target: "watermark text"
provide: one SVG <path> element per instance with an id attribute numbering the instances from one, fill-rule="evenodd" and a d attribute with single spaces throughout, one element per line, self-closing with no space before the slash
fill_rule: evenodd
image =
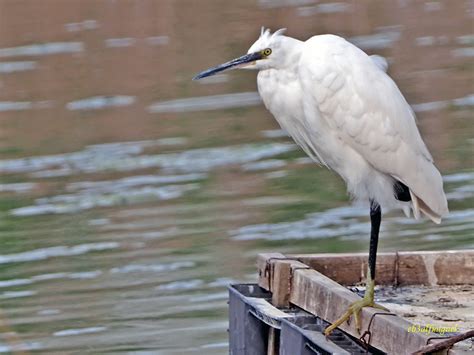
<path id="1" fill-rule="evenodd" d="M 418 324 L 414 324 L 408 327 L 407 331 L 410 333 L 422 333 L 429 334 L 434 333 L 438 334 L 443 335 L 446 333 L 454 333 L 459 331 L 459 327 L 458 324 L 456 324 L 452 326 L 443 326 L 431 324 L 427 323 L 429 324 L 422 325 Z"/>

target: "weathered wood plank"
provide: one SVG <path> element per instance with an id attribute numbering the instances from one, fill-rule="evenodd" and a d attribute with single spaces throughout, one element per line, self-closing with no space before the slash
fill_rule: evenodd
<path id="1" fill-rule="evenodd" d="M 279 339 L 277 335 L 277 331 L 274 327 L 269 329 L 268 338 L 267 355 L 278 355 L 279 351 Z"/>
<path id="2" fill-rule="evenodd" d="M 412 285 L 416 284 L 423 285 L 441 285 L 474 284 L 474 250 L 461 250 L 457 251 L 431 251 L 384 253 L 378 253 L 376 283 L 382 285 Z M 297 254 L 288 256 L 288 258 L 297 259 L 341 284 L 346 285 L 352 285 L 365 281 L 367 266 L 367 254 Z"/>
<path id="3" fill-rule="evenodd" d="M 361 298 L 338 283 L 352 284 L 362 281 L 365 276 L 367 254 L 335 254 L 289 255 L 287 259 L 280 253 L 273 254 L 260 254 L 258 260 L 259 276 L 259 286 L 278 294 L 272 298 L 275 302 L 285 305 L 289 302 L 329 322 L 334 322 L 345 312 L 350 303 Z M 391 284 L 396 282 L 401 285 L 413 284 L 436 285 L 448 285 L 464 283 L 474 284 L 474 251 L 458 251 L 454 252 L 415 252 L 383 253 L 379 254 L 379 283 Z M 409 333 L 408 328 L 413 324 L 395 315 L 374 315 L 381 311 L 371 308 L 364 308 L 361 313 L 361 326 L 362 332 L 366 330 L 372 317 L 371 334 L 371 345 L 389 353 L 408 354 L 417 350 L 425 345 L 429 337 L 422 333 Z M 350 324 L 344 324 L 339 327 L 354 337 L 360 337 L 355 328 L 355 321 Z M 307 266 L 319 270 L 308 269 Z M 331 278 L 322 274 L 328 274 Z"/>
<path id="4" fill-rule="evenodd" d="M 293 279 L 293 286 L 290 295 L 290 302 L 302 308 L 307 311 L 320 317 L 331 323 L 337 320 L 347 309 L 350 304 L 360 298 L 355 294 L 322 274 L 314 270 L 300 270 L 294 270 Z M 392 354 L 410 354 L 426 344 L 428 337 L 420 333 L 408 333 L 408 327 L 413 324 L 395 315 L 376 315 L 372 322 L 371 329 L 371 345 L 385 352 Z M 364 308 L 361 312 L 361 332 L 367 330 L 371 317 L 381 311 L 371 308 Z M 339 327 L 351 335 L 358 338 L 360 335 L 355 328 L 355 321 L 350 324 L 345 323 Z"/>
<path id="5" fill-rule="evenodd" d="M 270 266 L 271 260 L 281 259 L 282 260 L 286 259 L 286 256 L 280 253 L 262 253 L 257 255 L 257 268 L 259 277 L 258 282 L 259 286 L 266 290 L 270 290 L 270 283 L 269 285 L 270 280 L 269 275 L 270 271 L 271 264 Z"/>
<path id="6" fill-rule="evenodd" d="M 438 285 L 474 284 L 474 250 L 460 250 L 458 251 L 428 252 L 420 252 L 419 254 L 423 259 L 428 275 L 433 277 L 431 284 Z M 410 251 L 403 254 L 410 254 Z"/>
<path id="7" fill-rule="evenodd" d="M 291 287 L 293 271 L 299 269 L 309 269 L 310 267 L 297 260 L 285 257 L 283 254 L 275 253 L 270 253 L 266 254 L 259 254 L 257 258 L 257 265 L 259 277 L 258 283 L 260 287 L 272 292 L 272 304 L 278 307 L 289 307 L 289 298 Z"/>
<path id="8" fill-rule="evenodd" d="M 291 260 L 284 260 L 273 264 L 273 269 L 272 271 L 274 275 L 272 285 L 272 304 L 276 307 L 289 307 L 290 282 L 292 276 L 291 275 Z"/>
<path id="9" fill-rule="evenodd" d="M 368 255 L 362 254 L 330 254 L 288 255 L 288 257 L 300 260 L 300 261 L 337 282 L 344 285 L 354 285 L 365 281 L 367 270 L 367 263 Z M 395 268 L 396 258 L 395 254 L 383 253 L 378 254 L 376 280 L 377 284 L 392 284 L 395 279 Z"/>

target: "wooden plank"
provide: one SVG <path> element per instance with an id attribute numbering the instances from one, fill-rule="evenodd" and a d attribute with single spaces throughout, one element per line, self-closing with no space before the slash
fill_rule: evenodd
<path id="1" fill-rule="evenodd" d="M 269 285 L 270 280 L 269 276 L 271 271 L 271 260 L 275 260 L 279 259 L 282 260 L 286 259 L 285 255 L 278 253 L 262 253 L 257 255 L 257 268 L 259 277 L 258 282 L 259 286 L 266 290 L 270 290 L 270 283 Z"/>
<path id="2" fill-rule="evenodd" d="M 274 264 L 273 272 L 274 274 L 272 285 L 272 304 L 276 307 L 288 307 L 289 305 L 290 284 L 291 274 L 291 260 L 281 260 L 283 261 Z"/>
<path id="3" fill-rule="evenodd" d="M 291 287 L 293 272 L 298 269 L 308 269 L 309 267 L 299 261 L 286 257 L 282 254 L 276 253 L 269 253 L 265 254 L 259 254 L 257 258 L 257 265 L 259 277 L 258 283 L 260 287 L 272 292 L 272 304 L 277 307 L 289 307 L 289 298 Z"/>
<path id="4" fill-rule="evenodd" d="M 315 267 L 339 280 L 345 280 L 347 284 L 353 284 L 355 280 L 360 281 L 364 276 L 367 254 L 335 254 L 289 255 L 287 259 L 281 254 L 259 254 L 258 262 L 260 286 L 272 292 L 276 291 L 279 295 L 273 298 L 282 303 L 289 302 L 331 323 L 337 320 L 346 310 L 349 305 L 360 297 L 318 271 L 306 268 L 310 266 Z M 416 252 L 380 253 L 379 263 L 385 267 L 381 269 L 382 279 L 388 283 L 396 281 L 400 284 L 448 285 L 469 283 L 474 285 L 474 251 L 452 251 L 448 252 Z M 371 308 L 364 308 L 361 313 L 361 326 L 362 332 L 366 331 L 372 317 L 371 334 L 371 345 L 387 353 L 406 354 L 414 352 L 426 345 L 429 336 L 422 333 L 409 333 L 408 328 L 414 324 L 396 315 L 375 315 L 381 311 Z M 340 328 L 356 338 L 360 336 L 355 328 L 355 321 L 343 324 Z"/>
<path id="5" fill-rule="evenodd" d="M 403 252 L 401 261 L 406 256 L 418 254 L 421 258 L 427 274 L 429 285 L 445 285 L 468 284 L 474 284 L 474 250 L 461 250 L 457 251 L 450 251 L 432 252 L 428 251 L 420 252 Z M 403 272 L 403 269 L 400 269 L 400 276 Z"/>
<path id="6" fill-rule="evenodd" d="M 290 302 L 313 314 L 314 314 L 331 323 L 337 320 L 346 310 L 351 303 L 360 299 L 357 295 L 315 270 L 306 270 L 298 269 L 293 272 L 293 283 L 290 295 Z M 429 338 L 421 333 L 408 333 L 408 327 L 413 324 L 395 315 L 374 315 L 381 311 L 371 308 L 364 308 L 361 312 L 361 328 L 362 332 L 368 329 L 368 325 L 372 316 L 374 316 L 370 330 L 371 334 L 370 344 L 383 351 L 392 354 L 409 354 L 424 346 Z M 339 327 L 356 338 L 361 337 L 355 328 L 355 321 L 343 324 Z"/>
<path id="7" fill-rule="evenodd" d="M 429 251 L 386 253 L 378 253 L 376 283 L 382 285 L 412 285 L 416 284 L 423 285 L 441 285 L 474 284 L 474 250 L 461 250 L 457 251 Z M 296 259 L 343 285 L 353 285 L 365 281 L 367 265 L 367 254 L 357 254 L 322 254 L 288 255 L 288 258 Z"/>
<path id="8" fill-rule="evenodd" d="M 299 260 L 307 265 L 337 282 L 343 285 L 353 285 L 365 282 L 367 270 L 367 264 L 368 254 L 359 253 L 357 254 L 320 254 L 298 255 L 288 255 L 289 258 L 293 258 Z M 396 277 L 395 272 L 396 255 L 393 253 L 378 253 L 376 281 L 377 284 L 393 284 Z"/>
<path id="9" fill-rule="evenodd" d="M 279 338 L 277 334 L 277 330 L 274 328 L 270 328 L 269 331 L 268 335 L 267 350 L 267 355 L 278 355 L 279 351 Z"/>

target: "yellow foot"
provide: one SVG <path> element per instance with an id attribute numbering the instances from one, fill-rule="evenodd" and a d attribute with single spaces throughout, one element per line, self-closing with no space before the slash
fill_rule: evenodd
<path id="1" fill-rule="evenodd" d="M 346 321 L 348 321 L 353 314 L 354 316 L 356 328 L 358 333 L 360 333 L 360 312 L 362 308 L 367 307 L 371 307 L 383 310 L 388 312 L 389 310 L 382 306 L 375 303 L 374 300 L 374 292 L 375 284 L 373 280 L 369 276 L 365 293 L 364 298 L 351 304 L 348 309 L 344 314 L 344 315 L 337 320 L 331 325 L 325 329 L 324 333 L 327 337 L 335 329 Z"/>

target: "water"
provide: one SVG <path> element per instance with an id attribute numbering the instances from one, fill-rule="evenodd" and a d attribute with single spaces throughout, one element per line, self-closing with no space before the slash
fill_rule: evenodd
<path id="1" fill-rule="evenodd" d="M 226 73 L 196 83 L 190 80 L 197 72 L 245 53 L 264 25 L 275 29 L 287 26 L 289 34 L 304 39 L 315 33 L 339 33 L 365 49 L 381 67 L 387 67 L 417 112 L 420 130 L 444 175 L 451 213 L 441 226 L 405 218 L 400 212 L 386 213 L 382 227 L 380 250 L 436 250 L 474 248 L 474 219 L 472 21 L 474 10 L 470 1 L 383 1 L 366 3 L 299 0 L 220 2 L 209 0 L 198 1 L 58 2 L 49 0 L 18 5 L 14 2 L 0 2 L 0 290 L 0 352 L 31 351 L 47 353 L 98 352 L 149 354 L 218 354 L 227 353 L 226 286 L 233 282 L 255 282 L 255 254 L 266 251 L 289 253 L 346 252 L 367 251 L 369 226 L 366 208 L 350 205 L 341 180 L 325 169 L 317 167 L 295 147 L 262 106 L 256 93 L 255 72 Z"/>

